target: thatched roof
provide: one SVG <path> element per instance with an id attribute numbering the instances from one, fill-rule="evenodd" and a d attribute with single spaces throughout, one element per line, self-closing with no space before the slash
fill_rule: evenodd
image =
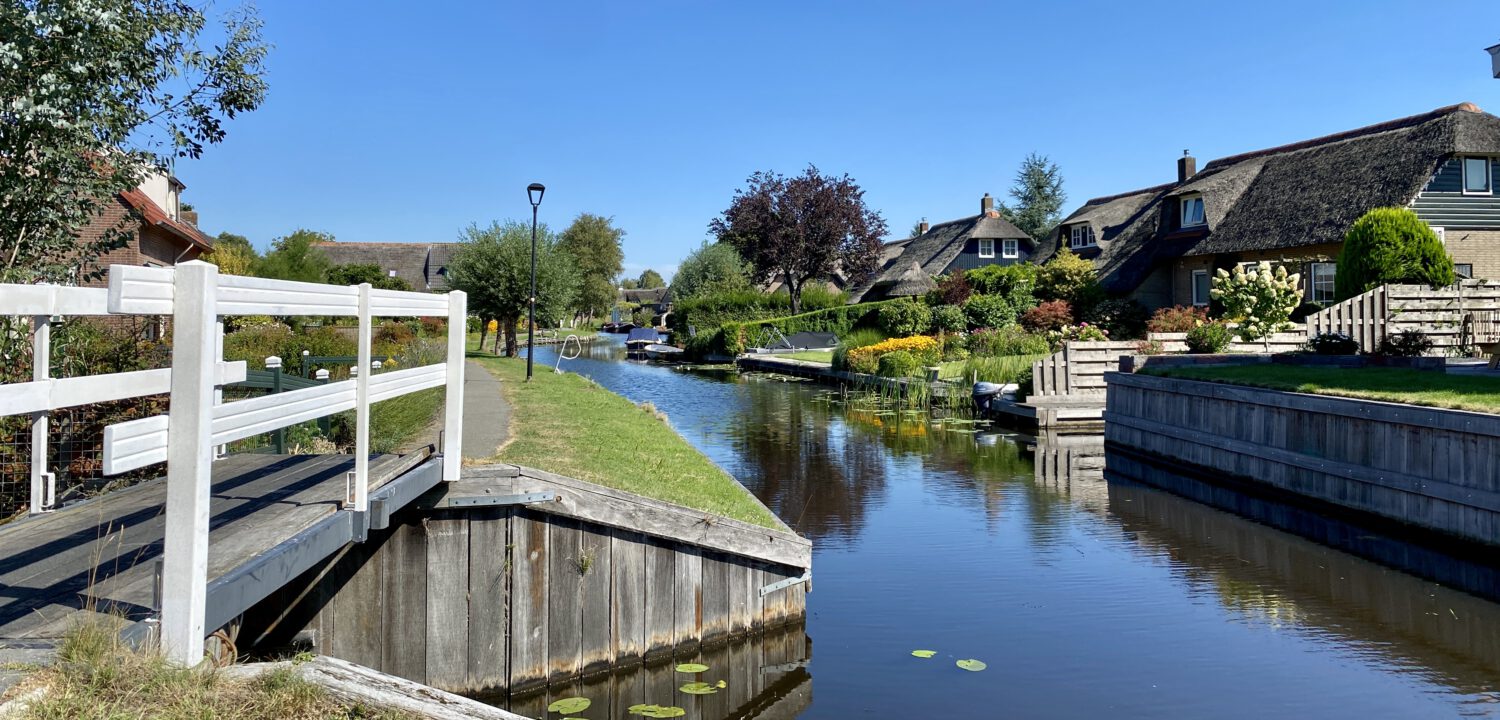
<path id="1" fill-rule="evenodd" d="M 1424 187 L 1437 167 L 1454 153 L 1500 153 L 1500 119 L 1465 103 L 1406 118 L 1320 138 L 1219 159 L 1208 163 L 1202 171 L 1185 181 L 1092 200 L 1064 220 L 1061 227 L 1048 238 L 1036 258 L 1043 262 L 1067 243 L 1061 228 L 1084 221 L 1092 224 L 1100 247 L 1085 254 L 1094 260 L 1105 289 L 1118 294 L 1132 291 L 1156 266 L 1182 256 L 1287 249 L 1341 241 L 1349 226 L 1370 208 L 1406 205 Z M 1206 228 L 1173 230 L 1178 198 L 1187 193 L 1202 193 L 1205 202 Z"/>
<path id="2" fill-rule="evenodd" d="M 415 290 L 446 291 L 447 287 L 446 266 L 456 244 L 336 242 L 317 242 L 317 246 L 335 265 L 358 264 L 377 264 L 386 273 L 395 271 L 395 276 L 406 281 Z"/>
<path id="3" fill-rule="evenodd" d="M 943 274 L 961 253 L 970 239 L 1003 239 L 1012 238 L 1031 245 L 1032 239 L 998 214 L 983 214 L 933 225 L 927 232 L 915 237 L 884 243 L 881 264 L 870 279 L 850 292 L 851 303 L 900 295 L 892 290 L 914 263 L 929 277 Z"/>
<path id="4" fill-rule="evenodd" d="M 925 272 L 916 261 L 912 261 L 909 266 L 899 277 L 886 294 L 893 297 L 919 296 L 936 289 L 936 284 L 931 275 Z"/>

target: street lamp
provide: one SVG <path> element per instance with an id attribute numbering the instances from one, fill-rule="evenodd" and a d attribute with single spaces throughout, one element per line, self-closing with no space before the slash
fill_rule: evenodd
<path id="1" fill-rule="evenodd" d="M 538 207 L 546 190 L 543 184 L 533 183 L 527 187 L 528 197 L 533 210 L 533 215 L 531 245 L 531 261 L 530 290 L 528 316 L 528 350 L 526 379 L 527 383 L 532 379 L 534 358 L 534 336 L 536 299 L 536 253 L 537 219 Z"/>

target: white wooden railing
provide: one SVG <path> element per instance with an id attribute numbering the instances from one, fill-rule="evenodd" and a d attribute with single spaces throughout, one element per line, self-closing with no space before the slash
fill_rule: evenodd
<path id="1" fill-rule="evenodd" d="M 167 465 L 167 501 L 162 573 L 161 642 L 168 657 L 189 665 L 203 657 L 211 471 L 216 446 L 352 409 L 356 417 L 356 442 L 346 507 L 360 514 L 369 510 L 370 404 L 428 388 L 446 386 L 442 479 L 457 481 L 461 465 L 462 401 L 467 310 L 465 293 L 433 294 L 373 289 L 370 285 L 338 286 L 223 275 L 212 265 L 194 260 L 171 268 L 111 266 L 108 290 L 50 286 L 0 285 L 0 315 L 33 317 L 33 381 L 0 385 L 0 415 L 29 415 L 34 418 L 30 510 L 44 512 L 56 502 L 52 476 L 47 470 L 47 413 L 60 408 L 170 393 L 169 414 L 115 424 L 104 429 L 104 473 L 115 474 L 165 461 Z M 338 316 L 358 318 L 358 373 L 345 381 L 229 403 L 221 402 L 220 386 L 245 379 L 244 362 L 222 362 L 222 328 L 217 318 L 227 315 Z M 51 380 L 48 365 L 50 319 L 58 315 L 169 315 L 173 318 L 172 368 Z M 374 318 L 414 316 L 447 317 L 446 362 L 378 374 L 369 372 Z"/>

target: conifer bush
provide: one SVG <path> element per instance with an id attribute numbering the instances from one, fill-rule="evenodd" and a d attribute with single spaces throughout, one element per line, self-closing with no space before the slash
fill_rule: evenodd
<path id="1" fill-rule="evenodd" d="M 1341 300 L 1356 296 L 1383 284 L 1425 284 L 1435 288 L 1452 285 L 1456 280 L 1452 259 L 1432 229 L 1409 209 L 1392 207 L 1371 210 L 1353 224 L 1346 235 L 1342 251 L 1338 259 L 1335 281 L 1335 298 Z"/>

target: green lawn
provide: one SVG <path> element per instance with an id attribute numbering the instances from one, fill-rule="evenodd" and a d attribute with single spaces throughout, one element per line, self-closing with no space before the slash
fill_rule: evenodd
<path id="1" fill-rule="evenodd" d="M 640 407 L 574 373 L 555 374 L 550 368 L 539 368 L 530 383 L 524 382 L 525 360 L 498 358 L 486 353 L 470 353 L 501 380 L 502 392 L 513 410 L 511 438 L 497 457 L 499 461 L 529 466 L 766 527 L 781 529 L 774 516 L 739 484 L 700 453 L 651 410 Z"/>
<path id="2" fill-rule="evenodd" d="M 1492 413 L 1500 412 L 1500 378 L 1391 368 L 1348 368 L 1272 365 L 1191 367 L 1144 371 L 1154 375 L 1220 382 L 1307 393 L 1359 398 Z"/>
<path id="3" fill-rule="evenodd" d="M 825 351 L 802 351 L 790 353 L 777 353 L 770 357 L 791 359 L 829 364 L 832 364 L 833 351 L 829 350 Z"/>

